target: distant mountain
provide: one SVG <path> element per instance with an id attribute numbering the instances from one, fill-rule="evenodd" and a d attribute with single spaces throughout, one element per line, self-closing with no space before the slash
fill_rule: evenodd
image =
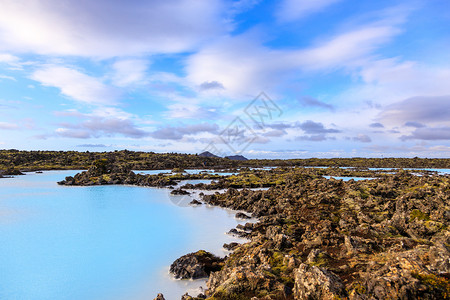
<path id="1" fill-rule="evenodd" d="M 231 160 L 247 161 L 248 159 L 245 157 L 241 155 L 235 155 L 233 156 L 228 156 L 224 157 L 227 158 Z"/>
<path id="2" fill-rule="evenodd" d="M 203 152 L 199 154 L 198 155 L 198 156 L 203 157 L 220 157 L 218 156 L 217 156 L 208 151 L 204 151 L 206 152 Z"/>

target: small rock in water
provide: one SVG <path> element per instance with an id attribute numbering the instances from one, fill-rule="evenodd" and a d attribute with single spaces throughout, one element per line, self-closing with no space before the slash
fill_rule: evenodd
<path id="1" fill-rule="evenodd" d="M 165 300 L 165 299 L 162 293 L 158 293 L 157 297 L 152 300 Z"/>
<path id="2" fill-rule="evenodd" d="M 191 296 L 186 292 L 183 296 L 182 294 L 181 300 L 193 300 L 193 297 Z"/>
<path id="3" fill-rule="evenodd" d="M 185 255 L 181 257 L 174 261 L 170 267 L 170 273 L 174 274 L 175 278 L 180 279 L 194 279 L 208 277 L 211 272 L 217 271 L 221 269 L 223 265 L 223 259 L 203 250 L 199 250 L 199 251 Z"/>
<path id="4" fill-rule="evenodd" d="M 238 231 L 238 230 L 234 228 L 230 230 L 226 233 L 229 235 L 235 236 L 238 237 L 247 237 L 248 235 L 249 234 L 243 231 Z"/>
<path id="5" fill-rule="evenodd" d="M 186 191 L 179 188 L 179 189 L 172 190 L 171 193 L 173 195 L 189 195 L 190 193 Z"/>
<path id="6" fill-rule="evenodd" d="M 250 219 L 251 217 L 243 213 L 240 212 L 236 214 L 235 217 L 235 218 L 240 219 Z"/>
<path id="7" fill-rule="evenodd" d="M 199 205 L 203 204 L 199 201 L 195 199 L 193 200 L 188 204 L 193 205 Z"/>
<path id="8" fill-rule="evenodd" d="M 227 243 L 223 244 L 223 248 L 230 251 L 233 250 L 240 245 L 240 244 L 236 242 L 232 242 L 228 244 Z"/>

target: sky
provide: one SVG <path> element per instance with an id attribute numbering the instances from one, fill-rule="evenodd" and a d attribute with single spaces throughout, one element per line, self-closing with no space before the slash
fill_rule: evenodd
<path id="1" fill-rule="evenodd" d="M 450 12 L 447 0 L 294 0 L 269 1 L 247 0 L 0 0 L 0 149 L 102 151 L 123 150 L 189 153 L 211 152 L 220 156 L 238 154 L 251 158 L 371 157 L 450 157 Z"/>

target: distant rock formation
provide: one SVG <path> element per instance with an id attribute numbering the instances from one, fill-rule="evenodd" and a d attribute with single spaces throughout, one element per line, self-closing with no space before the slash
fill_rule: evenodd
<path id="1" fill-rule="evenodd" d="M 225 158 L 232 160 L 242 161 L 246 161 L 249 160 L 245 157 L 241 155 L 234 155 L 232 156 L 226 156 Z"/>
<path id="2" fill-rule="evenodd" d="M 213 157 L 217 158 L 220 156 L 215 155 L 208 151 L 204 151 L 206 152 L 203 152 L 199 154 L 198 155 L 198 156 L 203 157 Z"/>

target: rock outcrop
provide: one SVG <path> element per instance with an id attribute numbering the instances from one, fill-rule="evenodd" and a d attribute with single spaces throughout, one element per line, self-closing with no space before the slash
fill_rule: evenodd
<path id="1" fill-rule="evenodd" d="M 241 225 L 229 233 L 235 235 L 245 233 L 251 242 L 236 246 L 220 271 L 211 274 L 207 283 L 209 296 L 215 299 L 233 299 L 243 295 L 257 299 L 400 299 L 450 299 L 450 242 L 449 221 L 446 213 L 450 208 L 450 176 L 414 176 L 406 172 L 401 171 L 377 180 L 355 181 L 345 181 L 298 175 L 286 176 L 285 184 L 272 187 L 267 191 L 241 190 L 229 189 L 221 194 L 203 195 L 203 201 L 209 204 L 245 211 L 259 218 L 259 222 L 247 228 Z"/>
<path id="2" fill-rule="evenodd" d="M 294 276 L 295 284 L 293 290 L 294 296 L 298 299 L 324 300 L 333 299 L 340 299 L 348 296 L 344 285 L 339 277 L 335 274 L 325 269 L 314 266 L 310 266 L 306 264 L 301 264 L 298 269 L 294 270 Z"/>
<path id="3" fill-rule="evenodd" d="M 0 172 L 0 175 L 9 176 L 24 175 L 26 175 L 19 170 L 20 169 L 12 168 L 8 168 L 5 170 Z"/>
<path id="4" fill-rule="evenodd" d="M 155 300 L 165 300 L 164 296 L 162 295 L 164 294 L 159 293 L 156 298 L 152 299 Z"/>
<path id="5" fill-rule="evenodd" d="M 170 272 L 178 279 L 195 279 L 208 277 L 211 272 L 219 271 L 223 265 L 223 259 L 203 250 L 196 251 L 198 252 L 188 254 L 181 257 L 174 261 L 170 267 Z"/>
<path id="6" fill-rule="evenodd" d="M 94 162 L 87 172 L 85 171 L 77 174 L 73 177 L 70 176 L 65 178 L 65 180 L 58 182 L 59 185 L 78 186 L 104 185 L 121 184 L 126 184 L 142 186 L 165 187 L 178 184 L 177 182 L 171 178 L 163 174 L 153 175 L 146 175 L 136 174 L 132 171 L 130 165 L 123 164 L 119 164 L 113 161 L 110 161 L 103 159 Z"/>
<path id="7" fill-rule="evenodd" d="M 236 212 L 235 218 L 240 219 L 245 219 L 243 220 L 247 219 L 250 219 L 251 217 L 244 213 L 240 212 L 238 212 L 237 214 Z"/>

